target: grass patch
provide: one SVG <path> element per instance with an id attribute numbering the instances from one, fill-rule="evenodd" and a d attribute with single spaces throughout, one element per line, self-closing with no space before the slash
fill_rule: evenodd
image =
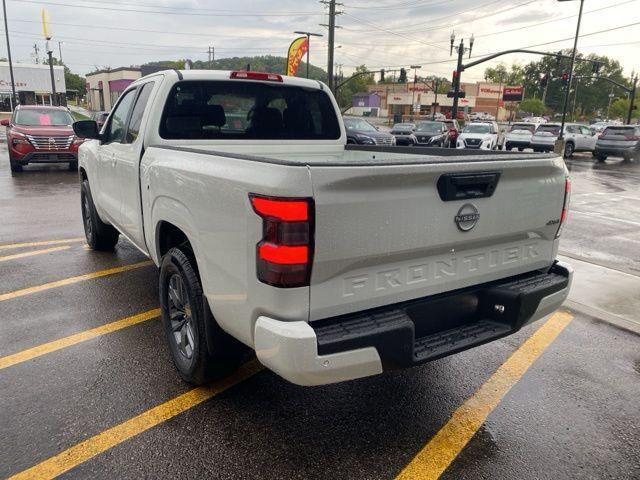
<path id="1" fill-rule="evenodd" d="M 75 121 L 85 120 L 89 120 L 91 118 L 79 112 L 72 111 L 71 113 L 74 118 Z"/>

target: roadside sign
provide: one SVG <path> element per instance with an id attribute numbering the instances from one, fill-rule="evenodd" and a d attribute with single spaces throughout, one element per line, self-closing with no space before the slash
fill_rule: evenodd
<path id="1" fill-rule="evenodd" d="M 50 40 L 52 38 L 50 26 L 50 16 L 48 11 L 43 8 L 41 10 L 41 16 L 43 35 L 46 40 Z"/>
<path id="2" fill-rule="evenodd" d="M 505 101 L 521 102 L 524 97 L 524 86 L 505 86 L 503 89 L 503 96 L 502 100 Z"/>

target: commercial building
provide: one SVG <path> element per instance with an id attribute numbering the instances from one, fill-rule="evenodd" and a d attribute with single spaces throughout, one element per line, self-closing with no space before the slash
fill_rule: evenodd
<path id="1" fill-rule="evenodd" d="M 43 105 L 58 104 L 66 105 L 66 87 L 63 66 L 54 66 L 54 80 L 57 99 L 53 98 L 50 69 L 49 65 L 17 63 L 13 62 L 13 70 L 16 94 L 19 104 L 28 105 L 39 104 Z M 9 112 L 13 111 L 11 76 L 8 62 L 0 62 L 0 112 Z"/>
<path id="2" fill-rule="evenodd" d="M 110 111 L 114 104 L 125 89 L 134 81 L 142 76 L 141 69 L 137 67 L 120 67 L 115 69 L 101 70 L 86 75 L 87 89 L 87 98 L 89 109 L 93 111 Z"/>
<path id="3" fill-rule="evenodd" d="M 368 94 L 376 94 L 379 99 L 379 106 L 378 115 L 398 118 L 400 116 L 406 119 L 408 117 L 429 116 L 436 112 L 450 115 L 453 104 L 453 99 L 447 97 L 446 93 L 440 93 L 436 96 L 432 91 L 430 83 L 409 83 L 400 83 L 376 84 L 368 86 Z M 479 83 L 462 83 L 461 88 L 466 94 L 465 98 L 460 98 L 458 103 L 460 110 L 466 113 L 477 112 L 485 112 L 494 116 L 500 121 L 504 120 L 510 115 L 506 105 L 502 98 L 505 85 L 481 82 Z M 358 115 L 357 108 L 363 100 L 362 94 L 355 94 L 351 112 Z"/>

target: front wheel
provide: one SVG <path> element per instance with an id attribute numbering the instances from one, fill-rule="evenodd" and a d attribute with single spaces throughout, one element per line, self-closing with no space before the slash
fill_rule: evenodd
<path id="1" fill-rule="evenodd" d="M 100 219 L 93 202 L 89 185 L 89 181 L 85 179 L 82 183 L 81 190 L 81 202 L 83 222 L 87 243 L 91 249 L 101 251 L 112 251 L 118 241 L 119 233 L 113 226 L 106 224 Z"/>
<path id="2" fill-rule="evenodd" d="M 242 351 L 237 341 L 224 332 L 214 320 L 204 296 L 193 255 L 187 246 L 171 248 L 162 258 L 159 280 L 159 289 L 162 319 L 173 362 L 183 380 L 192 384 L 200 385 L 210 380 L 227 376 L 237 368 L 242 357 Z M 207 328 L 211 328 L 208 345 L 207 341 Z"/>
<path id="3" fill-rule="evenodd" d="M 565 144 L 564 153 L 564 158 L 570 158 L 573 154 L 575 150 L 573 143 L 567 143 Z"/>
<path id="4" fill-rule="evenodd" d="M 607 155 L 600 154 L 596 154 L 598 155 L 595 155 L 598 162 L 603 162 L 607 159 Z"/>

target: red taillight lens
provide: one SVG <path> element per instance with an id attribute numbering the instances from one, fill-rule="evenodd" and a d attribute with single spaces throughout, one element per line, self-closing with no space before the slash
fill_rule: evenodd
<path id="1" fill-rule="evenodd" d="M 257 276 L 261 282 L 274 286 L 282 288 L 309 286 L 313 251 L 313 200 L 309 198 L 280 198 L 261 196 L 251 194 L 250 199 L 253 209 L 263 220 L 263 239 L 256 245 Z"/>
<path id="2" fill-rule="evenodd" d="M 569 178 L 567 177 L 565 181 L 565 192 L 562 211 L 559 225 L 558 230 L 556 234 L 556 239 L 560 236 L 568 216 L 569 205 L 570 201 L 571 189 L 571 183 Z"/>
<path id="3" fill-rule="evenodd" d="M 266 81 L 283 82 L 282 76 L 278 74 L 268 73 L 264 72 L 244 71 L 233 71 L 230 75 L 230 79 L 240 79 L 257 80 Z"/>

